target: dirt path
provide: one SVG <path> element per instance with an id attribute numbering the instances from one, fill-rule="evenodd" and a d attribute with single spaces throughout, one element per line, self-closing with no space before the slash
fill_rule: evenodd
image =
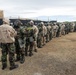
<path id="1" fill-rule="evenodd" d="M 0 75 L 76 75 L 76 33 L 72 33 L 68 34 L 68 35 L 53 39 L 53 40 L 46 44 L 46 46 L 42 47 L 44 48 L 38 49 L 38 53 L 33 53 L 35 54 L 31 57 L 26 57 L 26 60 L 24 64 L 20 64 L 19 62 L 16 64 L 19 64 L 19 68 L 11 71 L 10 71 L 8 66 L 7 69 L 3 70 L 1 70 L 1 62 L 0 65 Z"/>

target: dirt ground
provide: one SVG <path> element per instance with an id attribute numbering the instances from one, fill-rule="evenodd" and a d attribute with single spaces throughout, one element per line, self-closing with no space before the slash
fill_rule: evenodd
<path id="1" fill-rule="evenodd" d="M 76 33 L 70 33 L 70 34 L 57 38 L 53 38 L 53 40 L 46 44 L 47 45 L 42 48 L 38 49 L 38 53 L 33 53 L 35 54 L 31 57 L 27 57 L 24 59 L 26 59 L 24 64 L 20 64 L 18 61 L 17 64 L 19 64 L 19 68 L 16 69 L 11 71 L 10 71 L 8 66 L 5 70 L 1 70 L 1 62 L 0 65 L 0 75 L 76 75 Z M 8 65 L 9 67 L 9 64 Z"/>

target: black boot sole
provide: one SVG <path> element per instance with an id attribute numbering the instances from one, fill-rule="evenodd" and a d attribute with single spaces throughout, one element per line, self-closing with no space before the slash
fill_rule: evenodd
<path id="1" fill-rule="evenodd" d="M 1 70 L 4 70 L 8 67 L 6 66 L 1 68 L 3 69 Z"/>
<path id="2" fill-rule="evenodd" d="M 15 66 L 8 68 L 11 70 L 18 68 L 18 65 L 15 65 Z"/>

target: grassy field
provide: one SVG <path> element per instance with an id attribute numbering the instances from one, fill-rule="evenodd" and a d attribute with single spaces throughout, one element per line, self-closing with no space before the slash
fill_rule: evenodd
<path id="1" fill-rule="evenodd" d="M 33 53 L 35 54 L 31 57 L 27 57 L 25 58 L 25 62 L 24 64 L 20 64 L 18 61 L 17 64 L 19 64 L 19 68 L 16 69 L 11 71 L 9 69 L 9 64 L 8 62 L 8 66 L 5 70 L 1 70 L 1 62 L 0 65 L 0 75 L 76 75 L 76 33 L 70 33 L 70 34 L 57 38 L 55 38 L 44 46 L 43 48 L 38 49 L 38 53 Z"/>

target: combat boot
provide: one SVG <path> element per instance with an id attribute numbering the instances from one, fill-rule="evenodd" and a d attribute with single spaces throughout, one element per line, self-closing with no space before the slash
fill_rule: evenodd
<path id="1" fill-rule="evenodd" d="M 25 56 L 28 56 L 28 48 L 25 48 Z"/>
<path id="2" fill-rule="evenodd" d="M 25 56 L 28 56 L 28 54 L 29 53 L 25 52 Z"/>
<path id="3" fill-rule="evenodd" d="M 39 46 L 39 48 L 42 48 L 42 46 Z"/>
<path id="4" fill-rule="evenodd" d="M 25 60 L 25 56 L 23 54 L 20 59 L 20 63 L 23 64 Z"/>
<path id="5" fill-rule="evenodd" d="M 35 49 L 34 52 L 37 52 L 37 49 Z"/>
<path id="6" fill-rule="evenodd" d="M 2 69 L 2 70 L 6 69 L 7 65 L 8 64 L 3 64 Z"/>
<path id="7" fill-rule="evenodd" d="M 40 43 L 39 48 L 42 48 L 42 45 Z"/>
<path id="8" fill-rule="evenodd" d="M 18 65 L 14 65 L 9 68 L 11 70 L 18 68 Z"/>
<path id="9" fill-rule="evenodd" d="M 33 54 L 31 51 L 29 54 L 30 58 Z"/>
<path id="10" fill-rule="evenodd" d="M 45 44 L 44 44 L 41 46 L 45 46 Z"/>
<path id="11" fill-rule="evenodd" d="M 15 61 L 15 62 L 20 61 L 20 57 L 17 57 Z"/>

